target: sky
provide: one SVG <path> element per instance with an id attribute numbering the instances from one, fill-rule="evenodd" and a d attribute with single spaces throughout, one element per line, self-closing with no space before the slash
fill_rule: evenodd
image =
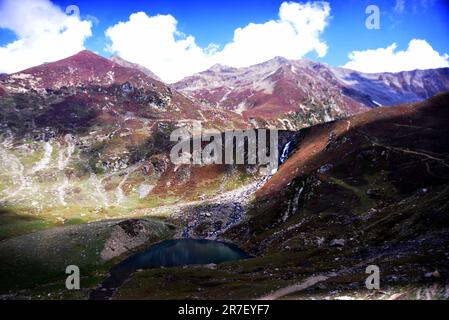
<path id="1" fill-rule="evenodd" d="M 237 67 L 244 67 L 263 62 L 277 56 L 293 59 L 307 58 L 334 66 L 341 66 L 364 72 L 380 72 L 449 67 L 449 0 L 337 0 L 331 1 L 225 0 L 218 1 L 182 0 L 135 0 L 131 1 L 73 0 L 0 0 L 0 72 L 11 73 L 42 63 L 62 59 L 86 48 L 106 57 L 116 55 L 149 68 L 165 81 L 171 83 L 191 74 L 205 70 L 217 63 Z"/>

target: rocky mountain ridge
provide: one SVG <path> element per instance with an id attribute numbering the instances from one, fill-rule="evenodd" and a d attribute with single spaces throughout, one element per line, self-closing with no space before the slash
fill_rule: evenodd
<path id="1" fill-rule="evenodd" d="M 388 73 L 366 74 L 346 69 L 332 67 L 306 59 L 293 60 L 277 57 L 266 62 L 245 68 L 234 68 L 221 65 L 216 65 L 206 71 L 193 75 L 173 84 L 173 87 L 201 104 L 234 111 L 241 114 L 246 118 L 287 118 L 283 121 L 293 121 L 286 114 L 301 119 L 315 117 L 320 121 L 311 124 L 328 121 L 340 117 L 359 113 L 380 106 L 387 106 L 420 101 L 431 97 L 438 93 L 449 90 L 449 68 L 430 70 L 419 70 L 396 73 Z"/>

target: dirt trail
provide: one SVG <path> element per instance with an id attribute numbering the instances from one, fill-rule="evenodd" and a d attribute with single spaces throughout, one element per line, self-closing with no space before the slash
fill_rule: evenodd
<path id="1" fill-rule="evenodd" d="M 325 281 L 332 277 L 336 276 L 338 274 L 334 273 L 333 274 L 317 276 L 312 276 L 297 284 L 285 287 L 265 296 L 262 297 L 257 300 L 274 300 L 295 292 L 302 291 L 317 284 L 317 283 Z"/>
<path id="2" fill-rule="evenodd" d="M 330 272 L 319 275 L 313 275 L 298 283 L 284 287 L 269 294 L 263 296 L 256 300 L 272 300 L 281 298 L 293 293 L 303 291 L 321 282 L 323 282 L 335 277 L 350 274 L 354 272 L 365 272 L 365 268 L 386 256 L 396 256 L 400 252 L 413 249 L 415 247 L 411 244 L 408 248 L 404 246 L 402 247 L 398 246 L 398 248 L 391 248 L 390 251 L 384 251 L 354 265 L 350 267 L 344 268 L 338 271 L 334 272 Z"/>

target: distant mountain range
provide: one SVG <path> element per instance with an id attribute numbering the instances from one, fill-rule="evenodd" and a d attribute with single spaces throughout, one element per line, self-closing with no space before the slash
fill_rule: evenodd
<path id="1" fill-rule="evenodd" d="M 83 51 L 73 56 L 56 62 L 48 63 L 13 74 L 0 76 L 0 94 L 23 92 L 30 90 L 37 92 L 70 88 L 77 93 L 70 98 L 84 99 L 87 104 L 99 106 L 101 113 L 115 114 L 125 114 L 148 118 L 173 120 L 188 119 L 210 122 L 221 128 L 230 127 L 273 127 L 283 129 L 297 129 L 359 113 L 375 107 L 417 102 L 449 89 L 449 68 L 391 73 L 365 74 L 350 70 L 332 67 L 305 59 L 293 61 L 278 57 L 263 63 L 244 68 L 235 68 L 219 65 L 170 85 L 162 83 L 152 71 L 116 56 L 107 59 L 88 51 Z"/>
<path id="2" fill-rule="evenodd" d="M 172 86 L 201 104 L 237 112 L 247 117 L 261 117 L 265 118 L 278 117 L 283 114 L 294 112 L 305 112 L 310 109 L 314 109 L 316 113 L 324 107 L 331 107 L 330 112 L 335 112 L 339 114 L 354 114 L 378 106 L 387 106 L 420 101 L 433 96 L 438 93 L 449 90 L 449 68 L 430 70 L 419 70 L 396 73 L 386 73 L 366 74 L 346 69 L 332 67 L 305 59 L 293 61 L 278 57 L 269 61 L 245 68 L 233 68 L 220 65 L 216 65 L 208 70 L 186 78 Z M 323 120 L 330 120 L 325 113 Z"/>
<path id="3" fill-rule="evenodd" d="M 173 89 L 169 86 L 149 76 L 150 71 L 116 58 L 110 60 L 97 55 L 89 51 L 83 51 L 75 55 L 59 61 L 48 63 L 0 78 L 0 90 L 14 98 L 19 94 L 27 94 L 27 97 L 22 97 L 22 108 L 30 110 L 29 116 L 35 119 L 45 117 L 49 119 L 58 119 L 70 122 L 70 105 L 81 103 L 87 107 L 83 109 L 71 110 L 76 113 L 85 113 L 88 109 L 91 116 L 88 121 L 99 124 L 106 124 L 125 119 L 140 118 L 148 120 L 165 120 L 169 121 L 188 120 L 206 120 L 215 123 L 219 126 L 234 120 L 240 121 L 241 117 L 232 114 L 224 116 L 222 112 L 199 106 L 189 98 Z M 49 107 L 38 107 L 33 100 L 33 96 Z M 22 112 L 19 122 L 23 123 L 28 113 Z M 4 116 L 7 108 L 3 108 L 2 112 Z M 75 114 L 76 118 L 80 120 L 80 114 Z M 84 118 L 82 125 L 87 124 Z M 55 106 L 55 100 L 60 102 Z"/>

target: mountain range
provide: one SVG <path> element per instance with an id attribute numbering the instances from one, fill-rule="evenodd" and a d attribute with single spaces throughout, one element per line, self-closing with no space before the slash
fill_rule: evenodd
<path id="1" fill-rule="evenodd" d="M 278 58 L 246 68 L 234 68 L 218 65 L 173 84 L 164 84 L 149 70 L 118 57 L 104 58 L 86 50 L 71 57 L 0 77 L 0 262 L 0 298 L 13 299 L 46 297 L 83 299 L 106 278 L 110 268 L 143 247 L 170 238 L 210 239 L 233 242 L 254 258 L 224 264 L 139 271 L 114 292 L 113 298 L 236 298 L 331 298 L 348 295 L 374 299 L 378 293 L 364 292 L 365 266 L 374 264 L 382 267 L 383 298 L 393 298 L 399 292 L 406 298 L 433 287 L 428 296 L 443 297 L 449 268 L 446 249 L 448 245 L 447 199 L 449 182 L 448 115 L 449 68 L 395 73 L 365 74 L 303 59 L 294 61 Z M 266 128 L 279 129 L 279 170 L 269 173 L 263 165 L 177 165 L 170 162 L 171 132 L 182 125 L 190 129 L 197 123 L 224 133 L 234 129 Z M 70 263 L 83 269 L 83 288 L 75 293 L 65 291 L 63 270 Z"/>
<path id="2" fill-rule="evenodd" d="M 199 104 L 237 112 L 246 118 L 282 118 L 293 115 L 301 119 L 305 117 L 317 117 L 319 122 L 329 121 L 338 116 L 355 114 L 379 106 L 387 106 L 420 101 L 431 97 L 438 93 L 449 90 L 449 68 L 408 71 L 397 73 L 388 73 L 366 74 L 346 69 L 333 67 L 305 59 L 299 60 L 289 60 L 277 57 L 269 61 L 245 68 L 234 68 L 217 65 L 208 70 L 186 78 L 174 84 L 173 87 L 191 98 Z"/>
<path id="3" fill-rule="evenodd" d="M 39 66 L 10 75 L 0 76 L 0 95 L 7 91 L 15 93 L 25 90 L 31 90 L 42 93 L 48 90 L 71 88 L 83 93 L 87 100 L 91 99 L 100 104 L 110 98 L 106 106 L 101 107 L 104 112 L 109 108 L 109 113 L 124 112 L 138 113 L 146 118 L 189 119 L 206 121 L 222 128 L 237 126 L 268 127 L 286 129 L 296 129 L 366 111 L 374 107 L 395 105 L 403 103 L 417 102 L 449 89 L 449 68 L 409 71 L 394 73 L 365 74 L 350 70 L 332 67 L 305 59 L 299 60 L 289 60 L 278 57 L 264 63 L 244 68 L 235 68 L 219 65 L 170 85 L 165 84 L 150 70 L 116 56 L 106 59 L 88 51 L 83 51 L 69 58 Z M 126 94 L 130 97 L 123 108 L 122 100 L 113 97 L 116 93 L 101 89 L 122 86 L 124 90 L 131 90 Z M 94 92 L 85 92 L 90 87 L 97 87 Z M 116 111 L 112 104 L 122 104 Z M 145 108 L 137 107 L 143 104 Z"/>

